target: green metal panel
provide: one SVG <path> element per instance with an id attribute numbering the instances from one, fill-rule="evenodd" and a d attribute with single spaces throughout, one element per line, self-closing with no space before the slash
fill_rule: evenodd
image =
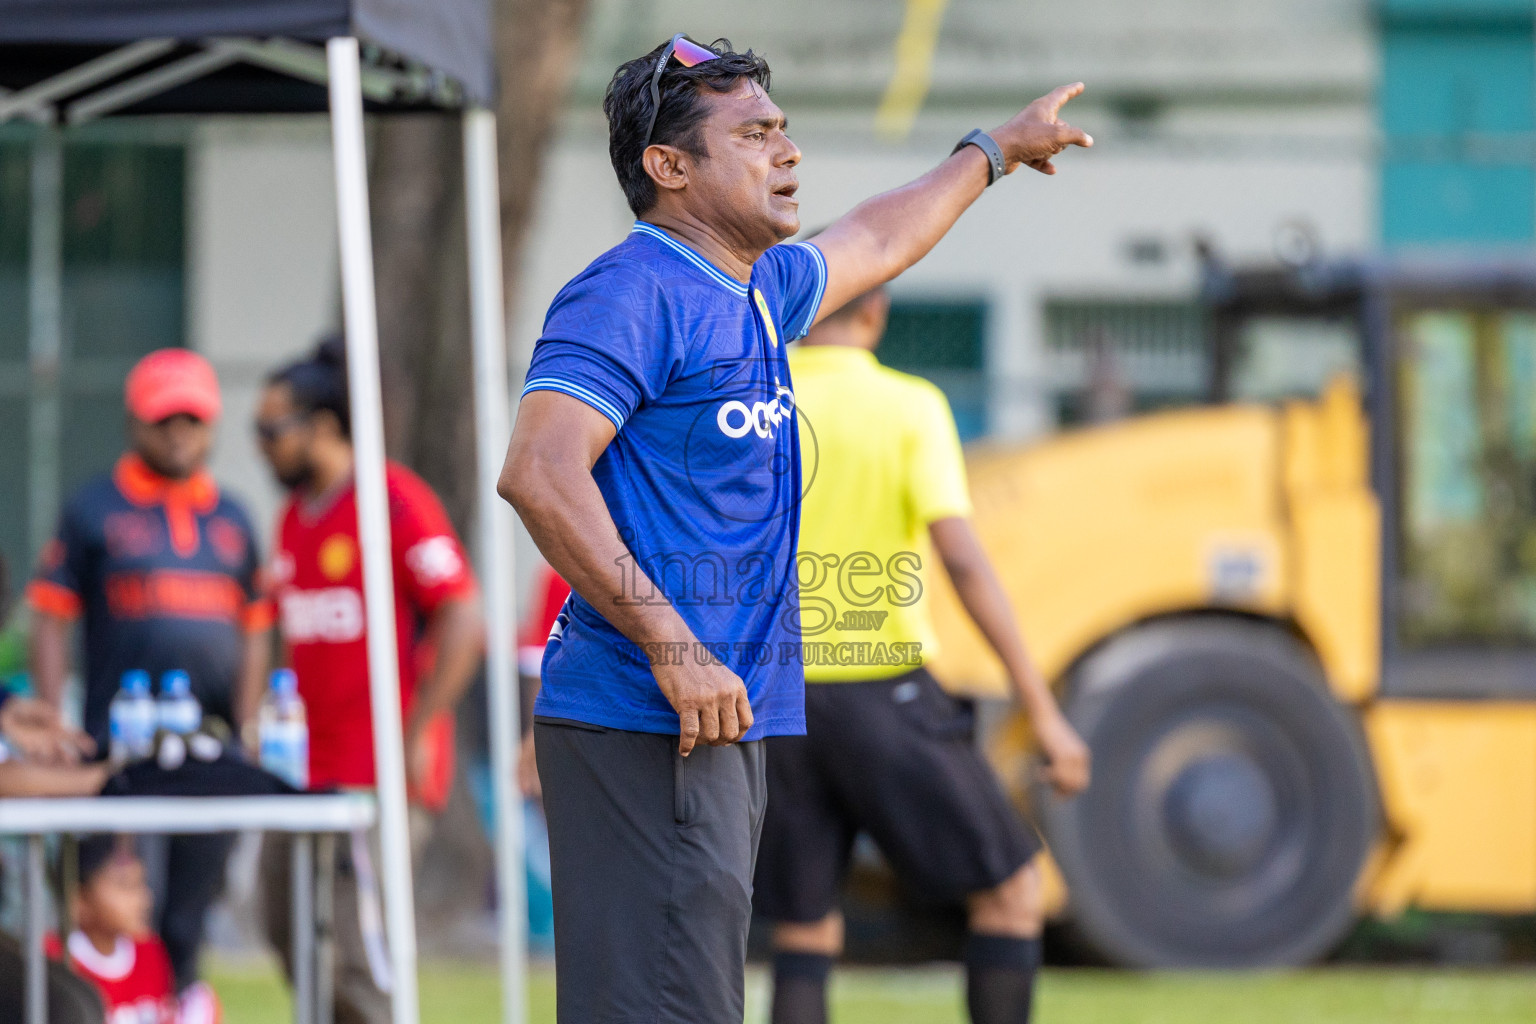
<path id="1" fill-rule="evenodd" d="M 930 379 L 944 391 L 950 403 L 963 441 L 986 435 L 988 429 L 987 390 L 985 374 L 986 304 L 980 301 L 961 300 L 955 301 L 893 301 L 888 325 L 878 353 L 884 365 Z"/>
<path id="2" fill-rule="evenodd" d="M 1387 244 L 1520 243 L 1536 239 L 1536 50 L 1529 0 L 1517 9 L 1502 0 L 1433 3 L 1429 0 L 1395 0 L 1383 10 L 1380 116 L 1384 145 L 1381 168 L 1381 233 Z"/>
<path id="3" fill-rule="evenodd" d="M 123 445 L 122 384 L 127 371 L 140 356 L 155 348 L 185 344 L 185 148 L 178 144 L 150 144 L 132 141 L 67 141 L 64 148 L 61 406 L 60 439 L 56 457 L 61 491 L 48 504 L 54 507 L 70 489 L 110 466 Z M 29 358 L 28 278 L 32 145 L 14 135 L 0 142 L 0 553 L 10 565 L 12 587 L 25 580 L 36 553 L 29 541 L 29 410 L 39 389 Z"/>
<path id="4" fill-rule="evenodd" d="M 1396 25 L 1409 24 L 1512 25 L 1530 25 L 1536 13 L 1530 0 L 1380 0 L 1378 10 L 1383 22 Z"/>

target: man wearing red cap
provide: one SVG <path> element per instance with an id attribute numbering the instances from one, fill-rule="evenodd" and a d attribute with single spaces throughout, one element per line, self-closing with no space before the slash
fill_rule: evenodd
<path id="1" fill-rule="evenodd" d="M 83 726 L 102 753 L 109 749 L 109 706 L 126 671 L 147 670 L 156 681 L 169 671 L 184 670 L 205 713 L 239 728 L 238 694 L 259 693 L 267 662 L 271 612 L 257 581 L 260 554 L 245 508 L 220 491 L 205 467 L 221 405 L 217 376 L 204 358 L 186 349 L 163 349 L 146 356 L 129 373 L 125 388 L 129 448 L 112 471 L 84 485 L 68 502 L 26 594 L 32 608 L 31 669 L 39 697 L 57 707 L 63 700 L 73 622 L 82 621 L 85 657 Z M 218 893 L 232 836 L 180 836 L 164 841 L 164 878 L 156 924 L 170 954 L 179 991 L 194 983 L 206 909 Z"/>

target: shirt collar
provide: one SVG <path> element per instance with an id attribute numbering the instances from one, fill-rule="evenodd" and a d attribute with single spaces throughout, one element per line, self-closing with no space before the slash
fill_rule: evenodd
<path id="1" fill-rule="evenodd" d="M 663 230 L 649 223 L 637 220 L 632 227 L 631 234 L 639 234 L 656 239 L 669 248 L 678 256 L 711 279 L 716 284 L 724 288 L 737 298 L 744 300 L 748 297 L 748 286 L 730 277 L 716 267 L 695 250 L 686 244 L 675 239 Z"/>
<path id="2" fill-rule="evenodd" d="M 295 506 L 303 521 L 310 525 L 324 517 L 346 497 L 352 494 L 355 488 L 355 473 L 349 472 L 324 492 L 308 496 L 300 492 L 295 492 L 294 497 Z"/>
<path id="3" fill-rule="evenodd" d="M 117 487 L 130 502 L 143 506 L 171 503 L 183 505 L 201 511 L 211 511 L 218 502 L 218 488 L 211 475 L 205 470 L 199 470 L 185 480 L 174 480 L 158 474 L 136 453 L 130 452 L 123 455 L 116 464 L 113 475 Z"/>
<path id="4" fill-rule="evenodd" d="M 101 954 L 82 931 L 76 931 L 70 934 L 67 944 L 71 958 L 82 965 L 92 974 L 105 981 L 119 981 L 127 977 L 133 969 L 137 957 L 134 943 L 122 935 L 116 939 L 113 951 L 108 954 Z"/>

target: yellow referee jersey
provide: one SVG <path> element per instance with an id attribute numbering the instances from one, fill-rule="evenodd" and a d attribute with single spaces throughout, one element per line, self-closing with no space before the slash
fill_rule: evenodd
<path id="1" fill-rule="evenodd" d="M 927 525 L 940 519 L 972 514 L 960 443 L 948 402 L 938 388 L 926 380 L 881 366 L 872 352 L 846 346 L 798 345 L 789 354 L 799 426 L 805 493 L 801 510 L 799 571 L 806 680 L 813 683 L 888 678 L 923 664 L 937 651 L 925 595 L 931 557 Z"/>

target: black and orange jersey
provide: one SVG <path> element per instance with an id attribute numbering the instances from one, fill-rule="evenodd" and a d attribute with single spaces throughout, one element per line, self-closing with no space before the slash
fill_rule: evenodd
<path id="1" fill-rule="evenodd" d="M 131 453 L 119 460 L 113 472 L 85 485 L 67 502 L 56 534 L 45 549 L 27 594 L 33 608 L 70 619 L 84 619 L 84 728 L 105 751 L 108 738 L 109 706 L 125 670 L 144 669 L 158 680 L 162 672 L 179 669 L 189 672 L 193 691 L 207 713 L 232 721 L 232 695 L 241 667 L 245 633 L 269 628 L 272 616 L 258 579 L 261 556 L 245 509 L 221 491 L 206 472 L 178 482 L 161 477 Z"/>

